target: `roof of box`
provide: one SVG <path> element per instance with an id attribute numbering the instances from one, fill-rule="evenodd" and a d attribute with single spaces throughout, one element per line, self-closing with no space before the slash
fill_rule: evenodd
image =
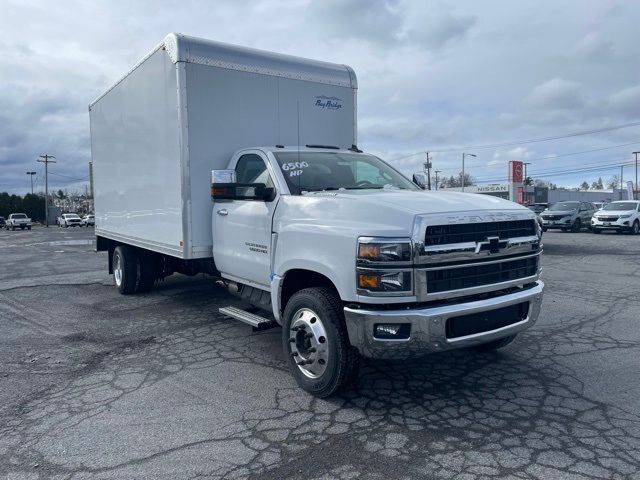
<path id="1" fill-rule="evenodd" d="M 89 104 L 89 109 L 152 55 L 160 49 L 165 50 L 173 63 L 181 62 L 192 63 L 294 79 L 352 88 L 357 89 L 357 78 L 352 68 L 346 65 L 330 63 L 218 42 L 184 35 L 177 33 L 170 33 L 149 54 L 144 57 L 106 91 Z"/>
<path id="2" fill-rule="evenodd" d="M 164 38 L 163 45 L 174 64 L 178 62 L 194 63 L 230 69 L 257 73 L 353 88 L 357 88 L 357 80 L 354 72 L 349 66 L 325 62 L 244 47 L 174 33 L 170 33 Z"/>

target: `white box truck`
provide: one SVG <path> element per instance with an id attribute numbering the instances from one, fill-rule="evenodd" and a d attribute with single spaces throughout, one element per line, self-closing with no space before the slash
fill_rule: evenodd
<path id="1" fill-rule="evenodd" d="M 108 251 L 109 270 L 122 295 L 149 291 L 157 280 L 176 272 L 186 274 L 207 273 L 224 281 L 230 292 L 244 299 L 249 308 L 222 307 L 221 313 L 257 328 L 281 326 L 284 352 L 298 385 L 317 396 L 328 396 L 348 385 L 357 373 L 359 357 L 406 358 L 454 348 L 497 349 L 537 321 L 544 287 L 540 279 L 541 233 L 533 212 L 507 200 L 474 194 L 424 192 L 383 160 L 358 150 L 356 139 L 356 75 L 349 67 L 172 34 L 89 107 L 94 175 L 97 250 Z"/>

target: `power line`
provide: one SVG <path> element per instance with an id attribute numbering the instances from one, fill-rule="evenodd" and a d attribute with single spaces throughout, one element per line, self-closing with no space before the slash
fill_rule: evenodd
<path id="1" fill-rule="evenodd" d="M 55 176 L 56 176 L 65 178 L 78 181 L 85 181 L 89 179 L 89 177 L 82 178 L 78 178 L 65 175 L 52 172 L 48 173 Z"/>
<path id="2" fill-rule="evenodd" d="M 626 166 L 630 166 L 634 164 L 632 160 L 626 162 L 618 163 L 597 167 L 593 167 L 560 171 L 554 171 L 546 173 L 542 172 L 538 173 L 531 173 L 531 177 L 543 178 L 565 176 L 580 173 L 591 173 L 611 170 Z M 505 177 L 500 177 L 502 178 L 477 179 L 476 182 L 486 183 L 504 181 L 509 180 Z"/>
<path id="3" fill-rule="evenodd" d="M 575 132 L 561 135 L 521 140 L 491 144 L 469 145 L 468 146 L 442 149 L 430 149 L 429 151 L 433 153 L 458 152 L 466 150 L 471 150 L 495 148 L 520 145 L 544 142 L 586 135 L 611 131 L 640 125 L 640 121 L 613 126 Z M 391 161 L 399 160 L 426 153 L 422 151 L 391 159 Z"/>

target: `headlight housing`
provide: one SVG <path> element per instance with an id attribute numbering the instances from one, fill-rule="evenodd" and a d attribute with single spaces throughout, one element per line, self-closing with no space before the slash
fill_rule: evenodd
<path id="1" fill-rule="evenodd" d="M 412 244 L 409 238 L 391 238 L 359 237 L 356 255 L 356 283 L 358 295 L 375 296 L 408 296 L 413 294 Z"/>
<path id="2" fill-rule="evenodd" d="M 633 215 L 629 214 L 623 214 L 618 217 L 620 218 L 629 218 Z"/>

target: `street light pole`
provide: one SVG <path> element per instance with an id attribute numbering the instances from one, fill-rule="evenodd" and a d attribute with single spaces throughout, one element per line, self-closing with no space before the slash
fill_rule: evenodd
<path id="1" fill-rule="evenodd" d="M 28 175 L 30 175 L 31 185 L 31 193 L 33 196 L 33 175 L 37 174 L 36 173 L 35 171 L 30 171 L 25 173 Z"/>
<path id="2" fill-rule="evenodd" d="M 436 170 L 434 171 L 435 175 L 435 181 L 436 185 L 435 186 L 435 190 L 438 190 L 438 173 L 442 172 L 438 170 Z"/>
<path id="3" fill-rule="evenodd" d="M 40 155 L 36 162 L 45 163 L 45 227 L 48 228 L 48 200 L 49 202 L 48 193 L 48 163 L 58 163 L 55 161 L 49 159 L 57 158 L 51 155 L 46 154 L 44 155 Z"/>
<path id="4" fill-rule="evenodd" d="M 529 198 L 527 190 L 527 177 L 528 179 L 527 172 L 527 165 L 531 164 L 531 162 L 523 162 L 524 168 L 524 204 L 527 205 L 529 204 Z"/>
<path id="5" fill-rule="evenodd" d="M 622 200 L 623 194 L 623 170 L 624 166 L 622 165 L 619 167 L 621 168 L 620 185 L 620 200 Z"/>
<path id="6" fill-rule="evenodd" d="M 463 152 L 462 155 L 462 176 L 461 180 L 462 192 L 464 192 L 465 182 L 465 156 L 477 157 L 476 156 L 475 154 L 467 154 Z"/>
<path id="7" fill-rule="evenodd" d="M 638 200 L 638 155 L 640 151 L 637 151 L 632 153 L 635 157 L 635 182 L 634 199 Z"/>

